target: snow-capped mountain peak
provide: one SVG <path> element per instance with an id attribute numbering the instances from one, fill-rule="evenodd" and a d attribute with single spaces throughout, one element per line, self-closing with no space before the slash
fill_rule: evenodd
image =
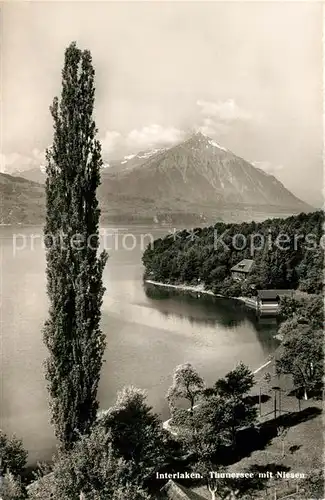
<path id="1" fill-rule="evenodd" d="M 145 158 L 143 159 L 149 158 L 159 152 L 161 152 L 165 151 L 165 148 L 157 148 L 149 151 L 143 152 L 142 152 L 137 155 L 138 158 Z"/>
<path id="2" fill-rule="evenodd" d="M 223 151 L 227 151 L 228 150 L 217 143 L 217 142 L 211 139 L 209 140 L 208 141 L 210 145 L 219 149 Z"/>
<path id="3" fill-rule="evenodd" d="M 215 139 L 198 132 L 183 142 L 170 148 L 160 149 L 155 149 L 145 152 L 141 152 L 119 171 L 121 175 L 107 179 L 111 192 L 120 192 L 135 199 L 139 196 L 154 200 L 164 199 L 173 203 L 177 200 L 191 200 L 191 203 L 206 204 L 223 207 L 234 204 L 251 206 L 258 205 L 269 206 L 274 205 L 303 210 L 304 204 L 291 193 L 278 181 L 274 178 L 266 175 L 251 164 L 220 145 Z"/>
<path id="4" fill-rule="evenodd" d="M 221 146 L 218 142 L 210 137 L 204 133 L 200 131 L 198 131 L 189 138 L 188 141 L 193 144 L 194 147 L 200 147 L 211 148 L 209 147 L 220 149 L 218 150 L 226 152 L 228 151 L 225 147 Z"/>

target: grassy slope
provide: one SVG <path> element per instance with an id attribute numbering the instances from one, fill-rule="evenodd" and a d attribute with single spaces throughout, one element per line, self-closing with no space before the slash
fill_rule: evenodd
<path id="1" fill-rule="evenodd" d="M 260 371 L 256 377 L 256 384 L 252 391 L 252 395 L 258 396 L 261 387 L 261 393 L 271 398 L 262 405 L 262 411 L 261 422 L 270 421 L 274 416 L 274 403 L 272 387 L 280 387 L 282 396 L 282 416 L 291 413 L 292 424 L 288 427 L 288 432 L 284 440 L 284 457 L 283 455 L 282 437 L 274 437 L 265 449 L 256 450 L 236 463 L 229 466 L 228 470 L 232 472 L 241 472 L 250 468 L 257 470 L 258 467 L 270 469 L 270 464 L 286 467 L 290 472 L 301 473 L 312 476 L 316 470 L 323 470 L 323 416 L 320 412 L 323 407 L 322 401 L 313 400 L 301 401 L 300 408 L 296 398 L 289 395 L 293 387 L 290 376 L 282 376 L 278 378 L 275 374 L 275 364 L 273 359 L 272 363 Z M 298 479 L 270 479 L 265 488 L 258 493 L 256 498 L 270 499 L 275 487 L 279 496 L 296 486 Z M 205 487 L 201 487 L 192 489 L 210 500 L 209 494 Z M 300 494 L 289 498 L 299 500 L 310 500 Z M 271 376 L 271 380 L 268 384 L 264 379 L 264 375 L 268 372 Z"/>
<path id="2" fill-rule="evenodd" d="M 32 182 L 20 177 L 13 177 L 9 175 L 0 173 L 0 223 L 16 223 L 35 224 L 43 220 L 45 204 L 44 187 L 37 183 Z"/>

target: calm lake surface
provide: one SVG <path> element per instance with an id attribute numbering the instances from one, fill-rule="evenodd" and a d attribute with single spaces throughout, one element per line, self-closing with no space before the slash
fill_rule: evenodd
<path id="1" fill-rule="evenodd" d="M 128 383 L 147 390 L 149 402 L 164 420 L 170 416 L 164 397 L 171 380 L 174 368 L 180 363 L 191 362 L 209 384 L 231 369 L 241 360 L 253 369 L 257 369 L 276 348 L 277 342 L 272 338 L 277 326 L 271 321 L 259 321 L 251 311 L 246 311 L 242 305 L 234 301 L 204 296 L 200 297 L 170 292 L 165 289 L 145 290 L 142 281 L 143 268 L 141 261 L 142 251 L 149 239 L 145 234 L 150 233 L 156 238 L 168 233 L 167 229 L 132 227 L 103 229 L 105 235 L 102 240 L 110 255 L 104 274 L 104 281 L 106 289 L 102 312 L 102 327 L 107 336 L 107 346 L 99 391 L 100 408 L 107 408 L 115 401 L 116 391 Z M 29 453 L 29 463 L 50 459 L 55 446 L 55 441 L 49 421 L 47 398 L 42 363 L 47 354 L 42 342 L 42 327 L 46 318 L 48 304 L 45 289 L 45 255 L 42 243 L 42 229 L 33 227 L 2 227 L 0 228 L 1 272 L 1 344 L 0 427 L 7 433 L 15 433 L 22 438 Z"/>

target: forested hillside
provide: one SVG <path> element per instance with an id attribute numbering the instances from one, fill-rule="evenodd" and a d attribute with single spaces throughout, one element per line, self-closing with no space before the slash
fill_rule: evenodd
<path id="1" fill-rule="evenodd" d="M 252 295 L 256 289 L 273 288 L 296 288 L 309 293 L 321 293 L 323 281 L 323 254 L 322 241 L 324 214 L 321 210 L 307 214 L 303 213 L 283 219 L 271 219 L 258 223 L 254 222 L 235 224 L 218 223 L 213 226 L 181 231 L 156 240 L 144 251 L 143 260 L 145 268 L 145 278 L 162 282 L 177 284 L 201 284 L 217 293 L 234 296 L 242 294 Z M 243 283 L 231 279 L 231 268 L 243 259 L 254 259 L 254 266 L 251 273 Z"/>

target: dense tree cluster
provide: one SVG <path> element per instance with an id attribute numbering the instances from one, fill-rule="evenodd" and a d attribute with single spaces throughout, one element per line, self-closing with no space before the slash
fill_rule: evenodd
<path id="1" fill-rule="evenodd" d="M 141 481 L 129 480 L 132 473 L 132 463 L 124 460 L 118 456 L 112 445 L 111 435 L 102 427 L 96 425 L 90 434 L 82 437 L 69 452 L 61 451 L 55 461 L 51 473 L 40 478 L 36 487 L 30 490 L 29 497 L 33 500 L 48 500 L 55 498 L 62 500 L 98 500 L 130 498 L 145 500 L 149 497 L 141 486 Z"/>
<path id="2" fill-rule="evenodd" d="M 19 477 L 15 477 L 12 473 L 6 472 L 4 476 L 1 478 L 0 487 L 0 500 L 23 500 L 25 497 L 25 491 L 22 485 L 21 481 Z"/>
<path id="3" fill-rule="evenodd" d="M 324 214 L 320 211 L 308 214 L 303 213 L 284 219 L 269 219 L 265 221 L 235 224 L 227 224 L 219 222 L 213 226 L 180 231 L 175 234 L 158 239 L 145 250 L 143 257 L 146 278 L 167 283 L 195 284 L 199 282 L 215 292 L 230 296 L 254 293 L 251 284 L 257 289 L 286 288 L 298 289 L 310 293 L 321 293 L 323 285 L 323 254 L 322 241 Z M 243 259 L 254 259 L 255 265 L 249 278 L 244 284 L 234 281 L 231 276 L 231 268 Z"/>
<path id="4" fill-rule="evenodd" d="M 170 432 L 164 429 L 160 420 L 147 403 L 145 393 L 133 387 L 125 387 L 117 396 L 116 403 L 106 411 L 100 413 L 89 434 L 81 436 L 69 451 L 59 450 L 50 473 L 41 476 L 36 486 L 29 491 L 29 498 L 33 500 L 49 500 L 56 497 L 62 500 L 103 500 L 108 498 L 119 500 L 129 498 L 133 500 L 152 500 L 148 481 L 172 459 L 170 443 L 172 439 Z M 244 398 L 253 384 L 253 375 L 245 365 L 241 364 L 223 379 L 218 380 L 212 388 L 207 389 L 203 380 L 193 367 L 187 363 L 176 368 L 172 385 L 168 393 L 167 399 L 171 406 L 173 424 L 177 429 L 174 447 L 181 446 L 182 453 L 193 455 L 195 466 L 203 470 L 223 447 L 233 445 L 239 428 L 253 424 L 256 419 L 256 409 Z M 179 410 L 178 406 L 179 400 L 186 398 L 190 409 Z M 211 489 L 211 480 L 207 483 Z"/>
<path id="5" fill-rule="evenodd" d="M 225 450 L 230 448 L 234 450 L 237 444 L 236 440 L 238 433 L 241 429 L 253 426 L 257 420 L 257 411 L 254 403 L 247 396 L 254 384 L 254 376 L 247 366 L 241 363 L 223 378 L 218 380 L 212 387 L 206 387 L 202 378 L 190 364 L 186 363 L 177 367 L 175 371 L 172 386 L 168 389 L 167 397 L 172 417 L 170 425 L 182 446 L 184 453 L 192 455 L 192 466 L 195 471 L 200 471 L 213 498 L 217 491 L 220 498 L 226 498 L 230 490 L 226 480 L 217 481 L 210 476 L 209 472 L 218 469 L 222 469 L 221 463 L 224 457 Z M 184 407 L 183 401 L 187 401 L 187 407 Z"/>
<path id="6" fill-rule="evenodd" d="M 167 450 L 168 433 L 163 430 L 161 421 L 158 416 L 152 412 L 152 408 L 147 404 L 145 392 L 132 386 L 126 387 L 118 393 L 116 403 L 108 411 L 103 413 L 99 420 L 100 424 L 110 436 L 110 440 L 116 456 L 126 461 L 127 463 L 132 464 L 132 472 L 129 473 L 129 480 L 134 479 L 138 482 L 138 478 L 144 479 L 151 476 L 166 460 Z"/>
<path id="7" fill-rule="evenodd" d="M 24 497 L 24 489 L 21 482 L 21 476 L 26 465 L 27 457 L 27 453 L 23 446 L 22 440 L 18 438 L 14 435 L 10 437 L 5 434 L 1 429 L 0 431 L 0 499 L 5 500 L 22 500 Z"/>
<path id="8" fill-rule="evenodd" d="M 294 320 L 294 321 L 302 323 L 308 323 L 311 328 L 322 329 L 324 324 L 324 299 L 322 295 L 318 294 L 301 294 L 294 297 L 289 297 L 285 296 L 281 298 L 280 305 L 280 318 L 283 320 L 281 328 L 290 321 Z"/>
<path id="9" fill-rule="evenodd" d="M 23 447 L 22 440 L 18 438 L 14 435 L 9 438 L 0 428 L 0 473 L 4 473 L 9 472 L 15 476 L 19 476 L 22 472 L 26 464 L 27 458 L 27 453 Z"/>
<path id="10" fill-rule="evenodd" d="M 49 500 L 53 498 L 63 500 L 123 500 L 127 499 L 138 500 L 150 500 L 150 496 L 145 485 L 146 481 L 166 462 L 170 437 L 169 433 L 163 429 L 162 422 L 147 403 L 145 393 L 133 387 L 125 387 L 117 396 L 116 403 L 108 410 L 100 412 L 89 433 L 81 435 L 69 450 L 59 448 L 51 466 L 40 467 L 37 482 L 31 485 L 28 492 L 28 498 L 32 500 Z M 9 476 L 2 487 L 13 491 L 12 496 L 4 496 L 2 500 L 21 500 L 26 497 L 20 492 L 20 497 L 13 496 L 18 491 L 19 483 L 13 481 L 9 484 Z"/>
<path id="11" fill-rule="evenodd" d="M 249 394 L 254 384 L 254 375 L 242 362 L 224 377 L 217 380 L 211 387 L 207 387 L 203 379 L 191 364 L 186 363 L 176 367 L 172 383 L 166 395 L 172 417 L 169 430 L 164 429 L 159 418 L 148 404 L 143 391 L 133 387 L 126 387 L 118 393 L 115 404 L 107 410 L 100 412 L 89 433 L 81 435 L 69 450 L 58 449 L 52 465 L 40 471 L 39 481 L 28 490 L 28 496 L 18 475 L 11 474 L 10 468 L 20 472 L 26 456 L 18 440 L 14 440 L 15 445 L 8 447 L 9 439 L 4 436 L 2 442 L 2 455 L 6 457 L 7 469 L 0 486 L 0 494 L 4 500 L 49 500 L 56 498 L 63 500 L 124 500 L 128 498 L 135 500 L 154 500 L 158 483 L 152 480 L 156 473 L 178 460 L 186 458 L 187 470 L 201 473 L 212 498 L 234 498 L 241 487 L 239 498 L 246 498 L 245 492 L 249 485 L 242 486 L 240 481 L 211 477 L 210 471 L 227 472 L 223 465 L 225 454 L 236 454 L 243 444 L 243 438 L 238 439 L 239 435 L 249 429 L 249 436 L 257 423 L 256 401 Z M 15 451 L 9 455 L 6 449 Z"/>
<path id="12" fill-rule="evenodd" d="M 238 429 L 254 423 L 256 419 L 256 408 L 246 396 L 254 384 L 254 375 L 242 362 L 222 379 L 217 380 L 213 387 L 207 388 L 203 380 L 193 367 L 187 363 L 176 368 L 172 385 L 167 394 L 167 398 L 172 416 L 171 425 L 177 427 L 177 432 L 184 444 L 184 450 L 192 452 L 199 460 L 212 459 L 224 446 L 235 446 Z M 178 404 L 185 400 L 189 402 L 188 409 Z"/>
<path id="13" fill-rule="evenodd" d="M 164 428 L 161 421 L 148 404 L 143 391 L 133 387 L 125 387 L 117 396 L 115 404 L 107 410 L 100 412 L 89 433 L 80 436 L 70 449 L 59 448 L 52 465 L 40 468 L 38 481 L 28 489 L 28 497 L 32 500 L 48 500 L 55 498 L 62 500 L 120 500 L 128 498 L 135 500 L 149 500 L 153 498 L 150 492 L 150 482 L 155 474 L 178 457 L 187 454 L 192 455 L 192 466 L 204 471 L 225 447 L 233 447 L 236 443 L 236 436 L 239 429 L 248 425 L 253 425 L 256 419 L 256 410 L 246 397 L 254 382 L 253 375 L 245 365 L 241 364 L 222 379 L 216 381 L 213 387 L 207 388 L 202 378 L 190 364 L 186 363 L 177 367 L 167 397 L 172 413 L 172 425 L 177 430 L 176 437 Z M 21 485 L 19 474 L 25 464 L 26 453 L 17 439 L 10 440 L 3 434 L 0 449 L 6 465 L 6 472 L 3 476 L 0 488 L 4 500 L 21 500 L 27 496 L 25 490 Z M 187 400 L 188 408 L 179 409 L 179 403 Z M 225 485 L 218 482 L 218 489 L 228 491 Z M 206 483 L 211 490 L 211 479 Z"/>
<path id="14" fill-rule="evenodd" d="M 284 320 L 281 325 L 279 331 L 282 341 L 280 356 L 277 362 L 277 369 L 279 373 L 291 374 L 298 394 L 301 392 L 306 400 L 310 394 L 315 394 L 320 393 L 323 385 L 324 369 L 324 307 L 323 296 L 319 295 L 309 295 L 300 297 L 290 298 L 286 297 L 281 300 L 281 315 Z"/>

